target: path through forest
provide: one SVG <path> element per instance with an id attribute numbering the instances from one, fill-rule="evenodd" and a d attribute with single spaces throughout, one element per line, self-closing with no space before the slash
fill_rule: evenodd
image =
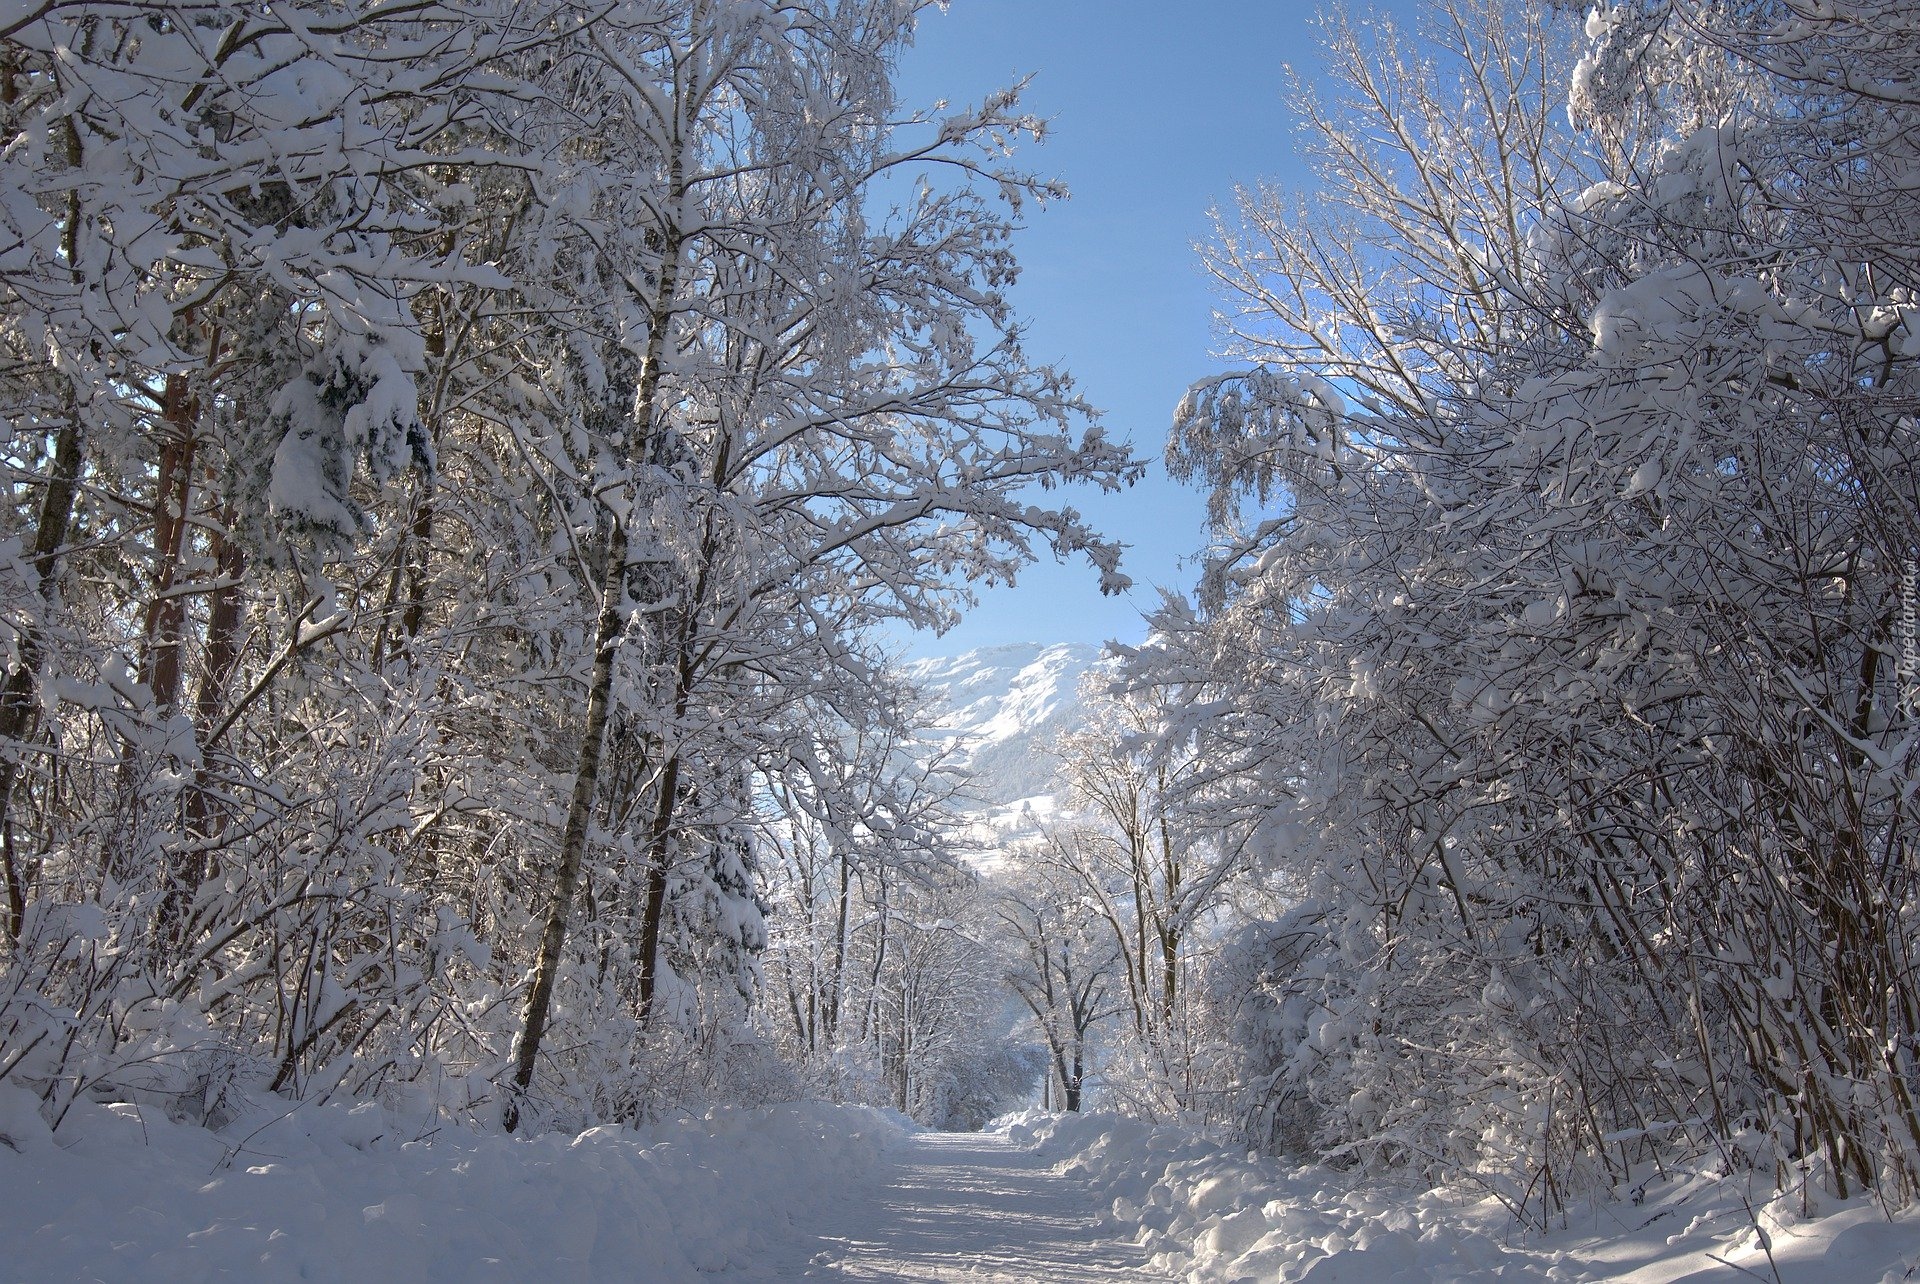
<path id="1" fill-rule="evenodd" d="M 922 1132 L 905 1138 L 869 1181 L 848 1189 L 816 1227 L 817 1241 L 793 1245 L 793 1259 L 776 1267 L 771 1279 L 841 1279 L 878 1282 L 1007 1281 L 1022 1284 L 1094 1284 L 1171 1278 L 1149 1268 L 1146 1250 L 1099 1227 L 1100 1199 L 1083 1183 L 1054 1174 L 1045 1160 L 1010 1143 L 1005 1135 Z"/>

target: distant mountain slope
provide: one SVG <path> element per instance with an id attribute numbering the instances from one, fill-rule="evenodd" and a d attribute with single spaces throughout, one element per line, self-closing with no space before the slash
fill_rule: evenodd
<path id="1" fill-rule="evenodd" d="M 1056 764 L 1043 749 L 1054 737 L 1076 725 L 1080 679 L 1100 662 L 1100 648 L 1091 645 L 1023 643 L 984 648 L 952 657 L 915 661 L 904 667 L 908 677 L 944 701 L 944 714 L 925 734 L 937 744 L 954 744 L 960 753 L 960 762 L 975 775 L 971 791 L 987 812 L 1056 792 Z"/>

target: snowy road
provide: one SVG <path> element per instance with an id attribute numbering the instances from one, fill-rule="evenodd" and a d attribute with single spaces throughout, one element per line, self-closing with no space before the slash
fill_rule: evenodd
<path id="1" fill-rule="evenodd" d="M 1095 1222 L 1102 1209 L 1097 1196 L 1081 1182 L 1054 1175 L 1043 1160 L 1010 1144 L 1002 1134 L 948 1134 L 929 1132 L 906 1137 L 869 1183 L 847 1190 L 814 1229 L 819 1238 L 813 1245 L 794 1245 L 794 1256 L 761 1278 L 892 1282 L 967 1281 L 971 1284 L 1004 1281 L 1026 1284 L 1095 1284 L 1169 1278 L 1150 1269 L 1146 1250 L 1102 1231 Z"/>

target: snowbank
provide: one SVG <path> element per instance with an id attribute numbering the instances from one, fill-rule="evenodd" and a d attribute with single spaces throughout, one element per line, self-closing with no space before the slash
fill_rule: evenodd
<path id="1" fill-rule="evenodd" d="M 1815 1209 L 1792 1197 L 1754 1205 L 1745 1182 L 1676 1171 L 1633 1187 L 1627 1199 L 1585 1207 L 1552 1234 L 1531 1237 L 1495 1202 L 1452 1192 L 1420 1192 L 1360 1183 L 1325 1167 L 1293 1165 L 1226 1150 L 1218 1141 L 1188 1130 L 1109 1115 L 1059 1116 L 1028 1112 L 998 1122 L 1012 1140 L 1055 1162 L 1062 1175 L 1090 1182 L 1111 1205 L 1108 1224 L 1155 1251 L 1155 1266 L 1197 1284 L 1245 1281 L 1324 1284 L 1437 1284 L 1480 1280 L 1627 1281 L 1631 1284 L 1779 1279 L 1780 1284 L 1887 1284 L 1920 1279 L 1920 1212 L 1889 1217 L 1867 1200 Z"/>
<path id="2" fill-rule="evenodd" d="M 830 1194 L 862 1176 L 903 1129 L 893 1117 L 865 1108 L 813 1104 L 712 1112 L 704 1118 L 638 1130 L 601 1127 L 574 1137 L 553 1134 L 522 1139 L 447 1130 L 421 1140 L 379 1105 L 301 1107 L 278 1118 L 241 1122 L 217 1133 L 167 1122 L 157 1111 L 130 1105 L 91 1106 L 64 1124 L 56 1146 L 23 1093 L 0 1086 L 0 1275 L 12 1280 L 441 1280 L 638 1281 L 673 1284 L 726 1272 L 734 1279 L 756 1279 L 768 1246 L 790 1237 Z"/>
<path id="3" fill-rule="evenodd" d="M 1311 1280 L 1315 1284 L 1364 1284 L 1538 1277 L 1538 1263 L 1475 1231 L 1422 1223 L 1419 1207 L 1380 1189 L 1342 1189 L 1338 1175 L 1322 1168 L 1299 1167 L 1225 1151 L 1219 1142 L 1186 1130 L 1107 1115 L 1059 1116 L 1023 1115 L 1004 1122 L 1011 1139 L 1059 1162 L 1065 1174 L 1091 1181 L 1111 1203 L 1114 1222 L 1137 1225 L 1136 1241 L 1155 1250 L 1155 1265 L 1194 1281 Z"/>

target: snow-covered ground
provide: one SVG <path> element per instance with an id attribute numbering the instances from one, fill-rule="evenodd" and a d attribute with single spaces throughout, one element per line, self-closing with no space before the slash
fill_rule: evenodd
<path id="1" fill-rule="evenodd" d="M 965 1279 L 1074 1284 L 1151 1280 L 1420 1284 L 1493 1279 L 1668 1283 L 1778 1279 L 1782 1284 L 1887 1284 L 1920 1278 L 1920 1214 L 1887 1217 L 1867 1200 L 1809 1211 L 1793 1198 L 1751 1205 L 1745 1183 L 1676 1172 L 1640 1188 L 1638 1197 L 1586 1208 L 1546 1236 L 1522 1233 L 1497 1204 L 1450 1192 L 1415 1193 L 1359 1183 L 1326 1169 L 1248 1157 L 1192 1132 L 1109 1116 L 1022 1115 L 973 1136 L 915 1131 L 883 1112 L 813 1103 L 717 1112 L 673 1124 L 520 1139 L 448 1129 L 429 1134 L 380 1106 L 307 1106 L 206 1131 L 130 1105 L 81 1105 L 55 1141 L 21 1092 L 0 1087 L 0 1280 L 366 1280 L 721 1281 Z"/>
<path id="2" fill-rule="evenodd" d="M 160 1113 L 129 1105 L 77 1107 L 54 1142 L 23 1093 L 0 1086 L 0 1281 L 526 1281 L 631 1281 L 664 1284 L 713 1279 L 777 1280 L 790 1243 L 813 1241 L 812 1227 L 836 1192 L 862 1182 L 905 1129 L 890 1116 L 863 1108 L 813 1104 L 716 1111 L 700 1119 L 636 1130 L 609 1128 L 520 1139 L 448 1129 L 426 1136 L 378 1105 L 301 1107 L 282 1116 L 243 1120 L 217 1132 L 169 1123 Z"/>
<path id="3" fill-rule="evenodd" d="M 819 1238 L 778 1272 L 781 1279 L 841 1279 L 908 1284 L 966 1280 L 976 1284 L 1114 1284 L 1175 1278 L 1152 1265 L 1150 1250 L 1136 1242 L 1128 1227 L 1103 1222 L 1101 1194 L 1087 1181 L 1058 1176 L 1048 1158 L 1012 1141 L 1003 1129 L 971 1134 L 920 1131 L 903 1138 L 891 1149 L 890 1162 L 829 1207 L 815 1228 Z"/>
<path id="4" fill-rule="evenodd" d="M 1493 1279 L 1691 1284 L 1760 1280 L 1791 1284 L 1891 1284 L 1920 1278 L 1920 1213 L 1886 1214 L 1869 1199 L 1807 1210 L 1799 1198 L 1768 1199 L 1743 1181 L 1676 1171 L 1643 1183 L 1635 1196 L 1582 1208 L 1548 1235 L 1525 1234 L 1499 1204 L 1462 1192 L 1413 1192 L 1353 1182 L 1321 1166 L 1295 1166 L 1232 1152 L 1190 1131 L 1102 1115 L 1035 1115 L 1001 1121 L 1012 1142 L 1031 1148 L 1065 1177 L 1090 1183 L 1109 1206 L 1103 1231 L 1129 1234 L 1153 1252 L 1156 1267 L 1197 1284 L 1245 1281 L 1327 1284 L 1437 1284 Z"/>

